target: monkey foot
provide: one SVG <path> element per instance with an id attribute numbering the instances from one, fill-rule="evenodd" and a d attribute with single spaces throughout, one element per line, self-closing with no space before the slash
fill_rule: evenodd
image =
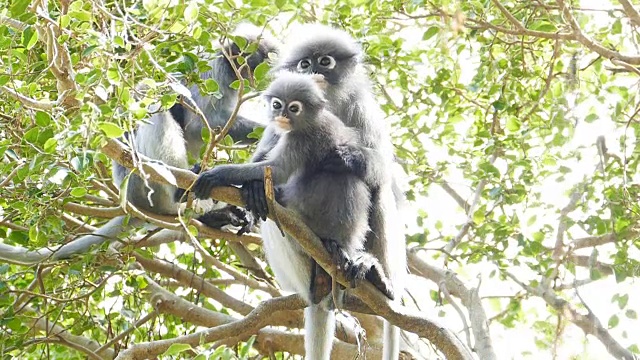
<path id="1" fill-rule="evenodd" d="M 318 304 L 327 296 L 331 293 L 332 283 L 332 278 L 315 260 L 311 260 L 312 262 L 312 267 L 310 287 L 311 300 L 314 304 Z"/>
<path id="2" fill-rule="evenodd" d="M 334 240 L 328 239 L 322 239 L 325 247 L 332 257 L 333 262 L 338 268 L 343 270 L 353 289 L 356 286 L 357 282 L 365 279 L 369 281 L 385 295 L 390 299 L 394 300 L 395 296 L 390 279 L 386 276 L 380 263 L 375 257 L 370 254 L 365 252 L 361 252 L 353 258 L 349 256 L 341 245 Z"/>
<path id="3" fill-rule="evenodd" d="M 199 217 L 198 220 L 210 227 L 218 229 L 226 225 L 230 225 L 240 227 L 237 233 L 238 235 L 242 235 L 251 231 L 251 229 L 255 226 L 256 220 L 250 212 L 248 212 L 241 208 L 231 205 L 229 205 L 221 209 L 212 210 Z"/>

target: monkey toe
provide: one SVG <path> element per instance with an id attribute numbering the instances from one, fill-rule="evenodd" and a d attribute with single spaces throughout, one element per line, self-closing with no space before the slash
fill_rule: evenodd
<path id="1" fill-rule="evenodd" d="M 330 239 L 322 239 L 324 246 L 331 256 L 333 262 L 337 267 L 337 268 L 342 270 L 348 272 L 352 266 L 352 263 L 350 257 L 338 242 L 334 240 Z"/>
<path id="2" fill-rule="evenodd" d="M 254 190 L 253 188 L 254 199 L 257 206 L 258 216 L 260 219 L 265 220 L 267 219 L 268 211 L 268 204 L 265 189 L 265 185 L 263 181 L 257 181 L 253 183 Z"/>
<path id="3" fill-rule="evenodd" d="M 350 277 L 352 287 L 355 287 L 358 281 L 365 279 L 372 283 L 380 291 L 391 300 L 396 299 L 390 279 L 386 276 L 381 265 L 377 259 L 368 253 L 361 253 L 353 261 Z"/>

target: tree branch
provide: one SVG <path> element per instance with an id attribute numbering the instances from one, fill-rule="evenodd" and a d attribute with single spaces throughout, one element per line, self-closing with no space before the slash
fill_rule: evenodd
<path id="1" fill-rule="evenodd" d="M 619 0 L 620 3 L 623 7 L 625 13 L 629 18 L 632 24 L 636 26 L 640 26 L 640 14 L 631 3 L 627 0 Z"/>
<path id="2" fill-rule="evenodd" d="M 583 44 L 586 47 L 591 50 L 608 59 L 617 59 L 632 65 L 640 65 L 640 56 L 632 56 L 620 54 L 621 53 L 606 48 L 600 44 L 586 36 L 582 31 L 577 21 L 573 16 L 570 9 L 566 4 L 564 0 L 556 0 L 556 2 L 559 6 L 565 18 L 572 30 L 572 33 L 576 40 Z"/>
<path id="3" fill-rule="evenodd" d="M 611 355 L 618 359 L 625 360 L 632 360 L 637 358 L 631 352 L 618 343 L 602 325 L 597 317 L 591 311 L 585 316 L 572 307 L 569 302 L 557 296 L 555 292 L 549 287 L 541 285 L 536 288 L 527 285 L 518 280 L 515 276 L 508 272 L 504 273 L 528 292 L 542 298 L 548 305 L 552 307 L 574 324 L 584 331 L 584 333 L 595 336 L 606 348 Z"/>

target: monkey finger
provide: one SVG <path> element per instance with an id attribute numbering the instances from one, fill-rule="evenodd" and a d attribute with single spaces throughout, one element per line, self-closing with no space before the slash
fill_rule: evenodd
<path id="1" fill-rule="evenodd" d="M 253 202 L 253 198 L 251 190 L 250 182 L 247 182 L 240 187 L 241 198 L 245 204 L 245 208 L 250 212 L 254 213 L 255 206 Z"/>
<path id="2" fill-rule="evenodd" d="M 264 187 L 264 182 L 260 181 L 256 181 L 254 184 L 254 198 L 256 206 L 256 210 L 259 218 L 263 220 L 263 221 L 267 219 L 268 211 L 268 204 Z"/>

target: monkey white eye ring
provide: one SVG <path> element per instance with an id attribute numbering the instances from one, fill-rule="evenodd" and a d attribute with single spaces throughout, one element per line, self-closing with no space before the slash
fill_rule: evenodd
<path id="1" fill-rule="evenodd" d="M 283 106 L 282 102 L 278 99 L 274 98 L 272 101 L 272 105 L 271 103 L 272 108 L 278 110 L 282 108 Z"/>
<path id="2" fill-rule="evenodd" d="M 292 101 L 288 106 L 288 111 L 294 114 L 299 114 L 302 110 L 302 104 L 298 101 Z"/>
<path id="3" fill-rule="evenodd" d="M 319 65 L 325 68 L 332 69 L 335 67 L 336 63 L 335 59 L 331 56 L 326 55 L 328 56 L 323 56 L 319 58 L 318 59 L 318 63 Z"/>
<path id="4" fill-rule="evenodd" d="M 306 59 L 302 59 L 298 64 L 298 69 L 301 70 L 305 70 L 311 66 L 311 64 L 310 60 Z"/>

